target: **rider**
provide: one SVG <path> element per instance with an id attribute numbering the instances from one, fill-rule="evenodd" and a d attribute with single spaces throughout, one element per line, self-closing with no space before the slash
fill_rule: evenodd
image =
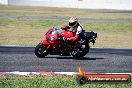
<path id="1" fill-rule="evenodd" d="M 63 30 L 70 29 L 71 29 L 74 35 L 74 37 L 67 38 L 67 40 L 70 40 L 74 42 L 74 41 L 78 41 L 81 36 L 81 34 L 82 34 L 84 30 L 83 31 L 83 26 L 79 23 L 77 18 L 75 17 L 70 17 L 69 22 L 69 24 L 61 27 Z"/>

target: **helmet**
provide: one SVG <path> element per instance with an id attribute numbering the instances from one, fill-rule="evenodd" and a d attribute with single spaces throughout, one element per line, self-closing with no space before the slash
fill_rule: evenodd
<path id="1" fill-rule="evenodd" d="M 71 17 L 69 20 L 69 26 L 71 27 L 75 27 L 77 25 L 78 21 L 79 20 L 75 17 Z"/>

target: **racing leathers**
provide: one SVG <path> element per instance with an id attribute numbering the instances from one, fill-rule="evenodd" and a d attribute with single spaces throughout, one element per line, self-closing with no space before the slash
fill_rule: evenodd
<path id="1" fill-rule="evenodd" d="M 70 40 L 74 42 L 78 41 L 81 36 L 81 34 L 82 34 L 84 30 L 83 31 L 83 27 L 80 23 L 76 23 L 78 24 L 74 27 L 69 27 L 68 25 L 64 27 L 64 26 L 60 28 L 64 29 L 62 30 L 71 29 L 74 35 L 73 37 L 67 38 L 67 40 Z"/>

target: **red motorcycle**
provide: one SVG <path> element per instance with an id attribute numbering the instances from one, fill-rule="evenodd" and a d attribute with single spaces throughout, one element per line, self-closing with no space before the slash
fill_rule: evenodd
<path id="1" fill-rule="evenodd" d="M 61 27 L 54 27 L 50 29 L 49 29 L 47 33 L 46 32 L 45 37 L 46 39 L 40 42 L 35 48 L 35 55 L 38 57 L 43 58 L 49 54 L 52 55 L 58 55 L 73 56 L 75 58 L 83 57 L 84 56 L 88 53 L 90 48 L 89 44 L 91 41 L 94 45 L 97 35 L 97 33 L 91 32 L 82 32 L 80 35 L 80 39 L 79 37 L 78 41 L 74 42 L 70 40 L 68 40 L 66 39 L 74 36 L 74 35 L 72 31 L 68 30 L 62 30 Z"/>

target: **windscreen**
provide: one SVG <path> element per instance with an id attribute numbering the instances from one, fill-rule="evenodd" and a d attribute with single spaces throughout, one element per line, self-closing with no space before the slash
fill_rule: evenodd
<path id="1" fill-rule="evenodd" d="M 53 31 L 52 30 L 52 35 L 57 34 L 59 34 L 61 31 L 62 30 L 61 27 L 55 27 Z"/>

